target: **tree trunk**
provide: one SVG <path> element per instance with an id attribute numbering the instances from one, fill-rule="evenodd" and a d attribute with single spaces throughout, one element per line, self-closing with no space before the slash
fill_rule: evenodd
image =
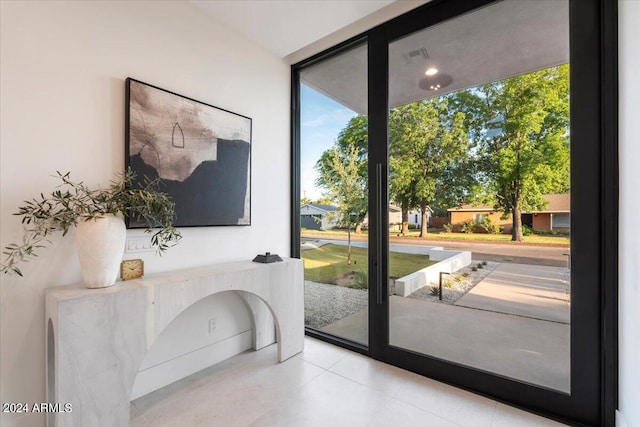
<path id="1" fill-rule="evenodd" d="M 354 231 L 356 234 L 361 233 L 362 229 L 362 223 L 360 222 L 358 222 L 355 227 L 355 229 Z"/>
<path id="2" fill-rule="evenodd" d="M 426 238 L 427 236 L 428 230 L 427 209 L 427 204 L 422 202 L 421 207 L 421 220 L 420 237 L 422 238 Z"/>
<path id="3" fill-rule="evenodd" d="M 350 265 L 351 265 L 351 225 L 349 222 L 348 227 L 348 245 L 347 264 Z"/>
<path id="4" fill-rule="evenodd" d="M 515 199 L 514 205 L 512 209 L 512 241 L 516 241 L 521 242 L 523 241 L 522 226 L 521 211 L 519 201 Z"/>
<path id="5" fill-rule="evenodd" d="M 403 207 L 402 210 L 402 225 L 401 234 L 403 235 L 407 235 L 408 233 L 408 208 Z"/>

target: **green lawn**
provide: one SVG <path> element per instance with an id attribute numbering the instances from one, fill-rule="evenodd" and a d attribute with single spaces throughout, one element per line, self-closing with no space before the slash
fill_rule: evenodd
<path id="1" fill-rule="evenodd" d="M 336 284 L 336 279 L 346 273 L 359 271 L 366 272 L 368 264 L 367 249 L 356 247 L 351 247 L 351 265 L 347 264 L 347 245 L 326 244 L 319 248 L 302 251 L 301 256 L 304 261 L 305 269 L 305 280 L 329 284 Z M 390 277 L 401 277 L 436 263 L 436 261 L 429 261 L 429 256 L 394 252 L 390 252 Z"/>

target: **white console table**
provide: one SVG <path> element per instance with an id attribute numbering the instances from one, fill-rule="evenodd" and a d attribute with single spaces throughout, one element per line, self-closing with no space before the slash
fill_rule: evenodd
<path id="1" fill-rule="evenodd" d="M 249 295 L 262 299 L 272 314 L 275 324 L 279 362 L 283 361 L 302 351 L 304 340 L 304 293 L 302 260 L 285 258 L 285 261 L 266 264 L 243 262 L 221 264 L 151 275 L 141 279 L 118 283 L 114 286 L 102 289 L 88 289 L 81 285 L 50 288 L 46 290 L 47 366 L 47 400 L 51 403 L 72 404 L 72 411 L 68 413 L 50 413 L 47 422 L 47 426 L 108 427 L 129 426 L 130 395 L 138 369 L 154 341 L 171 321 L 191 305 L 205 297 L 223 291 L 240 291 L 252 313 L 254 324 L 254 349 L 269 343 L 260 342 L 260 329 L 269 317 Z"/>

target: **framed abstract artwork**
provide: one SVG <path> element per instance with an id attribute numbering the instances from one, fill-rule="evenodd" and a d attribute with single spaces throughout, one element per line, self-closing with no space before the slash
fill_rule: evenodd
<path id="1" fill-rule="evenodd" d="M 252 119 L 154 86 L 131 78 L 126 78 L 125 135 L 125 162 L 137 175 L 137 180 L 162 178 L 161 191 L 166 192 L 176 204 L 176 217 L 174 225 L 178 227 L 201 226 L 251 225 L 251 141 Z M 128 228 L 144 227 L 133 219 L 129 219 Z"/>

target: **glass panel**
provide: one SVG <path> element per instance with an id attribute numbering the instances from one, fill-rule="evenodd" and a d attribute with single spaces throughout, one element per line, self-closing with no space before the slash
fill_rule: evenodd
<path id="1" fill-rule="evenodd" d="M 544 2 L 503 1 L 400 39 L 389 45 L 389 154 L 390 282 L 389 313 L 390 345 L 559 391 L 570 393 L 570 274 L 568 262 L 569 246 L 569 22 L 568 1 Z"/>
<path id="2" fill-rule="evenodd" d="M 368 253 L 367 234 L 368 182 L 367 57 L 367 44 L 362 45 L 302 70 L 300 76 L 301 214 L 301 256 L 305 265 L 305 326 L 366 345 L 368 341 Z"/>

